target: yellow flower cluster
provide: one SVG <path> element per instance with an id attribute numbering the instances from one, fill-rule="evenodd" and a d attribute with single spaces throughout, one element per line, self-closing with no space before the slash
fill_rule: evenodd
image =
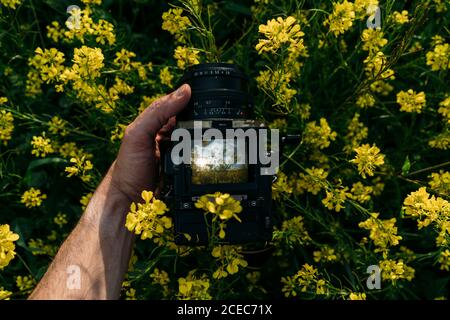
<path id="1" fill-rule="evenodd" d="M 402 10 L 402 12 L 394 11 L 392 15 L 395 22 L 395 23 L 400 24 L 404 24 L 409 22 L 408 11 L 406 10 Z"/>
<path id="2" fill-rule="evenodd" d="M 91 8 L 88 6 L 81 10 L 74 7 L 70 12 L 70 18 L 66 20 L 65 26 L 68 28 L 64 30 L 57 21 L 53 21 L 47 28 L 47 37 L 51 38 L 54 42 L 71 42 L 76 39 L 83 43 L 86 41 L 86 36 L 91 36 L 99 44 L 106 45 L 113 45 L 116 41 L 116 37 L 114 31 L 114 26 L 109 22 L 100 18 L 96 24 L 91 17 L 92 12 Z"/>
<path id="3" fill-rule="evenodd" d="M 263 34 L 266 39 L 259 39 L 259 41 L 255 48 L 258 52 L 260 54 L 264 52 L 276 53 L 281 47 L 286 46 L 290 51 L 297 50 L 304 50 L 303 38 L 304 34 L 300 29 L 300 25 L 296 23 L 296 18 L 290 16 L 285 19 L 281 17 L 267 21 L 267 24 L 263 24 L 259 26 L 259 33 Z"/>
<path id="4" fill-rule="evenodd" d="M 439 149 L 446 150 L 450 147 L 450 132 L 449 128 L 444 128 L 444 132 L 440 133 L 428 141 L 429 146 L 433 148 Z"/>
<path id="5" fill-rule="evenodd" d="M 379 29 L 370 28 L 364 30 L 361 37 L 363 44 L 362 49 L 366 51 L 370 51 L 368 53 L 377 52 L 388 43 L 387 39 L 383 38 L 383 32 Z"/>
<path id="6" fill-rule="evenodd" d="M 88 172 L 92 170 L 93 169 L 93 165 L 91 161 L 87 159 L 86 160 L 86 156 L 82 156 L 81 158 L 77 157 L 70 158 L 70 162 L 74 164 L 65 168 L 65 172 L 68 173 L 66 177 L 79 176 L 82 180 L 84 182 L 88 182 L 90 181 L 92 177 Z"/>
<path id="7" fill-rule="evenodd" d="M 112 142 L 119 141 L 119 142 L 123 139 L 125 132 L 125 130 L 127 126 L 123 124 L 119 124 L 111 131 L 111 135 L 110 140 Z"/>
<path id="8" fill-rule="evenodd" d="M 159 76 L 161 84 L 164 85 L 169 86 L 167 87 L 172 88 L 173 84 L 172 86 L 173 75 L 170 73 L 169 68 L 170 67 L 165 67 L 161 69 L 160 72 Z"/>
<path id="9" fill-rule="evenodd" d="M 315 267 L 305 263 L 302 267 L 295 275 L 286 277 L 282 277 L 281 281 L 283 285 L 282 291 L 286 297 L 292 296 L 294 297 L 303 292 L 311 292 L 317 295 L 323 295 L 327 293 L 326 286 L 325 288 L 326 282 L 324 279 L 320 279 L 318 270 Z"/>
<path id="10" fill-rule="evenodd" d="M 292 183 L 288 182 L 288 180 L 287 175 L 280 171 L 278 171 L 276 180 L 272 185 L 272 197 L 274 200 L 278 200 L 282 198 L 285 195 L 291 194 L 293 192 L 293 188 Z"/>
<path id="11" fill-rule="evenodd" d="M 356 105 L 362 108 L 372 107 L 375 105 L 376 101 L 374 97 L 371 93 L 367 92 L 358 96 L 356 103 Z"/>
<path id="12" fill-rule="evenodd" d="M 51 257 L 53 257 L 56 253 L 58 249 L 60 244 L 54 244 L 46 243 L 41 239 L 30 239 L 29 243 L 28 241 L 28 246 L 31 250 L 33 255 L 47 255 Z M 48 236 L 47 238 L 53 238 L 49 236 Z M 49 239 L 47 240 L 51 240 L 53 239 Z"/>
<path id="13" fill-rule="evenodd" d="M 439 106 L 438 113 L 440 113 L 444 118 L 447 122 L 447 124 L 450 124 L 450 94 L 448 97 L 439 103 Z"/>
<path id="14" fill-rule="evenodd" d="M 373 194 L 374 189 L 373 187 L 364 185 L 360 182 L 359 181 L 355 183 L 353 183 L 350 193 L 351 191 L 351 197 L 352 199 L 361 203 L 365 203 L 370 201 L 372 192 Z"/>
<path id="15" fill-rule="evenodd" d="M 405 279 L 410 282 L 414 278 L 415 270 L 411 267 L 407 266 L 401 259 L 398 261 L 388 259 L 378 262 L 381 270 L 381 276 L 383 280 L 388 281 L 388 280 L 395 284 L 397 280 Z"/>
<path id="16" fill-rule="evenodd" d="M 429 186 L 434 190 L 442 194 L 446 195 L 450 194 L 450 172 L 441 170 L 440 169 L 439 173 L 432 173 L 431 175 L 431 179 L 429 182 Z"/>
<path id="17" fill-rule="evenodd" d="M 333 7 L 333 11 L 327 18 L 324 22 L 324 26 L 329 25 L 329 31 L 333 33 L 337 36 L 344 33 L 352 27 L 355 16 L 355 9 L 353 3 L 344 0 L 343 2 L 336 2 Z"/>
<path id="18" fill-rule="evenodd" d="M 347 133 L 345 137 L 345 141 L 346 143 L 343 149 L 343 151 L 349 154 L 350 153 L 361 144 L 362 141 L 367 138 L 368 134 L 368 129 L 363 122 L 359 121 L 360 115 L 359 113 L 355 113 L 355 114 L 350 122 L 347 127 Z"/>
<path id="19" fill-rule="evenodd" d="M 136 70 L 140 79 L 145 81 L 147 78 L 147 68 L 150 72 L 153 68 L 152 63 L 143 64 L 137 61 L 132 61 L 137 55 L 133 52 L 122 48 L 120 52 L 116 52 L 116 57 L 113 61 L 114 65 L 118 67 L 122 71 L 128 72 L 134 70 Z"/>
<path id="20" fill-rule="evenodd" d="M 439 43 L 441 44 L 436 44 L 433 50 L 426 53 L 426 63 L 431 66 L 432 71 L 446 70 L 450 69 L 450 44 L 446 43 Z"/>
<path id="21" fill-rule="evenodd" d="M 13 129 L 14 131 L 14 119 L 12 114 L 11 113 L 4 110 L 0 110 L 0 142 L 3 142 L 4 145 L 7 145 L 8 141 L 11 140 Z"/>
<path id="22" fill-rule="evenodd" d="M 403 203 L 403 209 L 406 217 L 410 217 L 417 220 L 419 229 L 426 227 L 433 223 L 440 232 L 436 240 L 437 245 L 446 245 L 450 243 L 449 239 L 450 233 L 450 203 L 446 200 L 440 197 L 430 196 L 425 187 L 421 187 L 418 191 L 413 192 L 406 197 Z"/>
<path id="23" fill-rule="evenodd" d="M 445 249 L 447 250 L 442 251 L 439 256 L 438 261 L 441 265 L 440 268 L 441 270 L 450 271 L 450 251 L 449 249 Z"/>
<path id="24" fill-rule="evenodd" d="M 59 135 L 63 137 L 65 136 L 69 133 L 66 127 L 68 123 L 66 120 L 62 119 L 58 116 L 53 116 L 49 122 L 48 121 L 49 129 L 49 130 L 52 134 Z"/>
<path id="25" fill-rule="evenodd" d="M 292 247 L 296 245 L 304 245 L 310 242 L 311 238 L 308 233 L 304 224 L 304 220 L 302 216 L 297 216 L 288 220 L 284 220 L 281 227 L 281 231 L 274 231 L 273 236 L 273 240 L 279 242 L 283 240 L 288 246 Z"/>
<path id="26" fill-rule="evenodd" d="M 199 55 L 200 51 L 194 48 L 185 47 L 179 46 L 176 47 L 174 54 L 174 58 L 176 59 L 178 67 L 181 69 L 185 69 L 188 66 L 198 64 L 200 63 L 199 59 Z"/>
<path id="27" fill-rule="evenodd" d="M 154 239 L 161 237 L 166 229 L 170 229 L 172 226 L 172 219 L 164 215 L 168 210 L 168 209 L 164 202 L 153 197 L 153 192 L 149 191 L 142 191 L 141 196 L 145 203 L 138 203 L 137 205 L 133 202 L 130 207 L 130 211 L 127 215 L 125 225 L 128 230 L 138 235 L 141 234 L 141 240 L 156 238 Z"/>
<path id="28" fill-rule="evenodd" d="M 10 296 L 12 295 L 12 292 L 4 289 L 3 287 L 0 287 L 0 300 L 10 300 Z"/>
<path id="29" fill-rule="evenodd" d="M 16 285 L 19 290 L 23 293 L 28 294 L 32 291 L 36 284 L 36 283 L 35 279 L 31 276 L 20 276 L 20 275 L 16 277 Z"/>
<path id="30" fill-rule="evenodd" d="M 41 136 L 33 136 L 31 141 L 32 149 L 31 154 L 36 156 L 37 157 L 45 157 L 49 154 L 54 152 L 54 148 L 53 148 L 51 140 L 48 138 L 47 139 L 44 132 Z"/>
<path id="31" fill-rule="evenodd" d="M 330 209 L 328 210 L 333 210 L 337 212 L 341 212 L 339 211 L 344 208 L 345 201 L 352 196 L 348 191 L 348 187 L 339 186 L 329 191 L 326 191 L 326 198 L 322 200 L 322 202 L 326 208 Z"/>
<path id="32" fill-rule="evenodd" d="M 307 123 L 304 132 L 303 138 L 306 143 L 314 147 L 321 149 L 327 148 L 330 144 L 330 143 L 336 139 L 337 133 L 333 131 L 328 124 L 327 120 L 324 118 L 319 119 L 319 125 L 316 124 L 316 121 L 314 121 Z"/>
<path id="33" fill-rule="evenodd" d="M 196 277 L 191 271 L 186 278 L 178 278 L 179 287 L 178 298 L 181 300 L 211 300 L 212 297 L 209 295 L 210 282 L 206 275 L 201 275 L 200 277 Z"/>
<path id="34" fill-rule="evenodd" d="M 324 263 L 336 261 L 339 258 L 336 254 L 335 249 L 332 248 L 327 245 L 322 246 L 319 251 L 314 251 L 313 254 L 314 261 L 317 263 L 322 262 Z"/>
<path id="35" fill-rule="evenodd" d="M 172 8 L 162 14 L 162 18 L 163 22 L 162 25 L 162 29 L 169 31 L 173 35 L 174 35 L 176 40 L 182 43 L 186 42 L 185 41 L 185 32 L 191 24 L 191 22 L 188 17 L 182 15 L 184 9 L 178 8 Z"/>
<path id="36" fill-rule="evenodd" d="M 389 247 L 398 245 L 402 237 L 397 235 L 396 218 L 392 218 L 387 220 L 382 220 L 378 218 L 379 213 L 371 213 L 371 217 L 364 221 L 359 223 L 358 226 L 363 229 L 370 230 L 370 238 L 378 248 L 374 252 L 386 252 Z"/>
<path id="37" fill-rule="evenodd" d="M 14 242 L 19 239 L 19 235 L 15 234 L 10 230 L 10 226 L 6 224 L 0 226 L 0 270 L 6 267 L 14 257 L 16 253 L 15 252 L 15 246 Z"/>
<path id="38" fill-rule="evenodd" d="M 68 223 L 67 219 L 67 215 L 62 213 L 58 213 L 54 218 L 53 220 L 55 224 L 59 226 L 60 228 L 62 227 Z"/>
<path id="39" fill-rule="evenodd" d="M 207 213 L 213 214 L 213 220 L 216 220 L 218 218 L 222 221 L 226 221 L 232 218 L 234 218 L 240 222 L 241 221 L 238 215 L 242 210 L 242 206 L 241 206 L 239 201 L 235 200 L 231 195 L 227 193 L 223 194 L 219 192 L 212 194 L 207 194 L 200 197 L 195 204 L 195 208 L 203 209 Z"/>
<path id="40" fill-rule="evenodd" d="M 366 300 L 366 298 L 367 298 L 365 293 L 359 293 L 351 292 L 349 295 L 348 299 L 351 300 Z"/>
<path id="41" fill-rule="evenodd" d="M 368 144 L 364 144 L 353 150 L 356 152 L 356 157 L 349 162 L 356 164 L 358 168 L 359 174 L 364 178 L 366 178 L 366 175 L 373 176 L 375 167 L 380 166 L 384 164 L 384 155 L 380 153 L 380 149 L 375 145 L 371 146 Z"/>
<path id="42" fill-rule="evenodd" d="M 240 266 L 244 268 L 249 264 L 244 260 L 243 255 L 239 253 L 240 247 L 229 245 L 219 245 L 214 247 L 212 251 L 212 255 L 220 265 L 217 270 L 213 274 L 213 279 L 221 279 L 238 272 Z"/>
<path id="43" fill-rule="evenodd" d="M 423 91 L 418 93 L 411 89 L 406 90 L 408 91 L 400 91 L 397 95 L 397 102 L 400 106 L 400 111 L 421 113 L 422 109 L 425 107 L 426 101 L 425 93 Z"/>
<path id="44" fill-rule="evenodd" d="M 168 286 L 170 282 L 169 276 L 167 272 L 166 271 L 155 268 L 151 274 L 150 273 L 150 277 L 152 280 L 152 284 L 156 285 L 160 285 L 163 289 L 163 293 L 164 297 L 167 297 L 169 293 L 169 288 Z"/>
<path id="45" fill-rule="evenodd" d="M 290 87 L 290 85 L 293 76 L 291 72 L 283 69 L 278 70 L 268 70 L 260 71 L 259 75 L 256 79 L 259 88 L 264 91 L 269 95 L 274 95 L 274 101 L 276 105 L 285 106 L 289 105 L 297 93 L 297 90 Z"/>
<path id="46" fill-rule="evenodd" d="M 328 175 L 328 172 L 322 168 L 317 168 L 313 167 L 306 169 L 306 174 L 300 172 L 298 179 L 292 180 L 294 188 L 294 193 L 302 194 L 306 191 L 316 195 L 323 189 L 326 184 L 326 179 Z"/>
<path id="47" fill-rule="evenodd" d="M 21 198 L 21 203 L 26 204 L 24 205 L 28 208 L 37 207 L 41 205 L 43 200 L 47 199 L 47 195 L 42 193 L 39 189 L 32 188 L 24 192 Z"/>
<path id="48" fill-rule="evenodd" d="M 22 2 L 22 0 L 0 0 L 1 5 L 8 7 L 12 9 L 16 9 L 16 6 L 21 4 Z M 1 297 L 0 299 L 1 301 Z"/>

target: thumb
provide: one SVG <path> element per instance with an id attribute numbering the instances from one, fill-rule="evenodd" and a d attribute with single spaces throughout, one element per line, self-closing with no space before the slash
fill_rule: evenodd
<path id="1" fill-rule="evenodd" d="M 145 136 L 155 137 L 158 132 L 169 120 L 169 119 L 177 114 L 186 107 L 191 95 L 191 89 L 188 84 L 184 84 L 175 91 L 155 101 L 148 107 L 127 127 L 126 131 L 127 131 L 126 135 L 135 136 L 133 137 L 147 135 Z"/>

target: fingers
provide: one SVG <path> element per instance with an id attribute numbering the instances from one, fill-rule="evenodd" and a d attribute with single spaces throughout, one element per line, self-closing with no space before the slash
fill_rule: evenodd
<path id="1" fill-rule="evenodd" d="M 126 135 L 138 136 L 145 135 L 150 135 L 151 137 L 155 137 L 159 130 L 163 128 L 169 120 L 185 108 L 190 98 L 191 92 L 190 85 L 184 84 L 174 92 L 159 99 L 153 103 L 140 114 L 127 128 Z"/>

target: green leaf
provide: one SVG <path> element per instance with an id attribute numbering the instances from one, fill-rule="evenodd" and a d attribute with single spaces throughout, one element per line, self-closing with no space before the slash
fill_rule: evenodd
<path id="1" fill-rule="evenodd" d="M 406 156 L 406 158 L 402 167 L 402 175 L 404 176 L 408 175 L 411 165 L 409 158 L 409 156 Z"/>

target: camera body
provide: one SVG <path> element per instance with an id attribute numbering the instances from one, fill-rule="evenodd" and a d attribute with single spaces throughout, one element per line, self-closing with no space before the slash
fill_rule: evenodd
<path id="1" fill-rule="evenodd" d="M 178 142 L 173 140 L 170 147 L 164 154 L 164 168 L 166 193 L 165 200 L 173 213 L 176 244 L 201 245 L 208 243 L 209 231 L 207 221 L 211 217 L 195 207 L 195 203 L 201 195 L 217 192 L 227 193 L 240 202 L 243 209 L 239 216 L 242 222 L 232 219 L 227 222 L 226 235 L 222 242 L 232 244 L 253 242 L 270 240 L 272 233 L 272 185 L 273 175 L 263 173 L 266 165 L 257 159 L 249 162 L 249 155 L 253 152 L 264 152 L 261 147 L 266 143 L 259 133 L 268 130 L 263 123 L 251 118 L 251 112 L 253 108 L 253 100 L 247 89 L 248 78 L 234 65 L 222 63 L 196 65 L 188 69 L 180 82 L 190 84 L 192 92 L 191 98 L 185 110 L 177 116 L 176 130 L 181 128 L 190 144 L 177 158 L 172 154 Z M 192 161 L 183 162 L 178 158 L 186 156 Z M 238 134 L 244 143 L 238 142 Z M 213 131 L 214 136 L 207 135 Z M 241 159 L 236 160 L 241 155 Z"/>

